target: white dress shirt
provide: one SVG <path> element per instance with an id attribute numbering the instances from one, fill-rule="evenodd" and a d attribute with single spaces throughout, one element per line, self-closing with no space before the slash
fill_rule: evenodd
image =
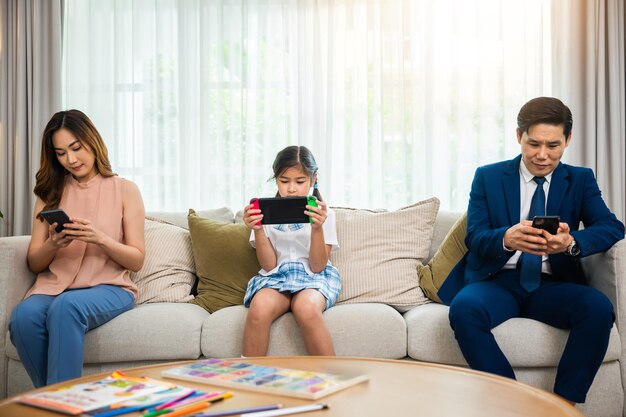
<path id="1" fill-rule="evenodd" d="M 279 266 L 286 262 L 301 262 L 309 275 L 313 275 L 309 263 L 309 252 L 311 240 L 311 224 L 302 224 L 300 229 L 293 230 L 288 227 L 280 227 L 284 230 L 279 230 L 273 225 L 263 225 L 264 230 L 276 252 L 277 260 L 276 267 L 270 271 L 260 270 L 259 275 L 267 276 L 277 271 Z M 336 214 L 331 208 L 327 208 L 327 218 L 323 224 L 324 240 L 327 245 L 332 245 L 332 252 L 338 250 L 339 246 L 337 238 L 336 225 Z M 252 231 L 250 238 L 251 245 L 256 248 L 255 237 L 254 231 Z M 329 259 L 327 265 L 332 265 Z"/>
<path id="2" fill-rule="evenodd" d="M 520 165 L 520 221 L 528 219 L 532 198 L 535 192 L 537 184 L 534 180 L 533 182 L 534 175 L 528 170 L 522 158 Z M 515 269 L 522 252 L 517 250 L 516 252 L 503 267 L 505 269 Z M 548 261 L 548 255 L 542 257 L 542 273 L 552 274 L 551 267 Z M 543 186 L 547 204 L 552 172 L 545 176 L 546 181 L 544 182 Z"/>

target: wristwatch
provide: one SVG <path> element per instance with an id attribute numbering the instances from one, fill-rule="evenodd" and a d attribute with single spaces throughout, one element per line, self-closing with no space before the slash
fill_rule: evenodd
<path id="1" fill-rule="evenodd" d="M 572 239 L 572 241 L 568 247 L 566 251 L 566 254 L 574 257 L 580 255 L 581 250 L 578 244 L 575 240 L 576 239 Z"/>

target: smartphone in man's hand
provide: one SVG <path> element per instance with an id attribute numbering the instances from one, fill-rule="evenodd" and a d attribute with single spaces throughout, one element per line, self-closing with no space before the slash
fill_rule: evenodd
<path id="1" fill-rule="evenodd" d="M 58 223 L 55 229 L 58 234 L 64 229 L 64 224 L 72 222 L 65 211 L 61 209 L 51 209 L 53 210 L 48 210 L 40 212 L 40 214 L 49 224 Z"/>
<path id="2" fill-rule="evenodd" d="M 537 228 L 543 229 L 549 232 L 550 234 L 555 235 L 558 231 L 560 220 L 560 216 L 535 216 L 532 223 L 532 227 Z"/>

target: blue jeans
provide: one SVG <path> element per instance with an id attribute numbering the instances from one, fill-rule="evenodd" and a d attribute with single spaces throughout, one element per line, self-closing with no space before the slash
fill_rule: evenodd
<path id="1" fill-rule="evenodd" d="M 561 329 L 568 329 L 570 333 L 558 366 L 554 389 L 555 393 L 571 401 L 582 403 L 604 358 L 608 345 L 610 332 L 615 318 L 612 303 L 602 292 L 590 287 L 573 283 L 549 281 L 549 275 L 542 275 L 540 287 L 528 293 L 519 283 L 518 270 L 503 270 L 492 279 L 471 284 L 463 288 L 451 302 L 449 314 L 450 322 L 463 355 L 471 368 L 515 379 L 514 371 L 498 345 L 490 330 L 511 318 L 518 317 L 530 318 Z"/>
<path id="2" fill-rule="evenodd" d="M 107 322 L 122 313 L 133 308 L 134 298 L 132 294 L 118 286 L 106 285 L 99 285 L 91 288 L 67 290 L 56 296 L 36 294 L 29 297 L 18 304 L 12 313 L 9 325 L 10 337 L 29 376 L 37 388 L 42 386 L 75 378 L 81 376 L 83 367 L 84 337 L 86 332 Z"/>

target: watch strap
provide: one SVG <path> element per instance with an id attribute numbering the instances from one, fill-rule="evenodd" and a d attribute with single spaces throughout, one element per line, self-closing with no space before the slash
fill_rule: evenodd
<path id="1" fill-rule="evenodd" d="M 579 246 L 578 245 L 575 239 L 572 239 L 572 241 L 568 247 L 566 253 L 570 256 L 577 256 L 580 252 Z"/>

